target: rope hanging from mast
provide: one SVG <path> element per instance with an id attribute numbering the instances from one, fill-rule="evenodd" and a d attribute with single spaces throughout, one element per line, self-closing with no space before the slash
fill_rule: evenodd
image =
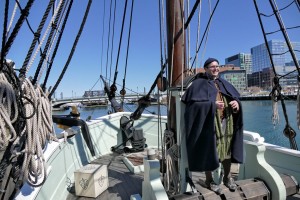
<path id="1" fill-rule="evenodd" d="M 208 21 L 204 32 L 199 45 L 197 49 L 196 54 L 197 55 L 197 54 L 199 51 L 205 36 L 209 29 L 212 18 L 219 3 L 219 0 L 218 0 L 215 5 L 213 10 Z M 196 59 L 196 57 L 198 56 L 195 56 L 191 65 L 191 69 L 193 67 Z"/>
<path id="2" fill-rule="evenodd" d="M 108 45 L 106 59 L 106 77 L 108 77 L 107 72 L 108 72 L 108 59 L 110 47 L 110 39 L 111 23 L 111 19 L 112 9 L 112 5 L 113 1 L 110 1 L 110 6 L 109 21 L 108 36 Z M 116 12 L 115 8 L 116 10 L 116 0 L 114 6 L 115 7 L 114 9 Z M 111 49 L 111 62 L 112 60 L 112 52 L 113 52 Z M 111 66 L 110 69 L 110 75 L 109 77 L 111 77 Z M 112 37 L 112 43 L 113 41 L 113 35 Z M 114 11 L 114 16 L 115 16 L 115 12 Z M 114 30 L 114 26 L 113 25 L 113 30 Z M 113 46 L 112 44 L 112 48 L 113 50 Z M 115 17 L 114 18 L 115 21 Z M 114 35 L 114 31 L 113 32 Z"/>
<path id="3" fill-rule="evenodd" d="M 48 62 L 49 55 L 47 55 L 47 52 L 50 52 L 50 50 L 52 47 L 52 45 L 55 40 L 55 38 L 57 35 L 59 25 L 58 22 L 61 17 L 63 8 L 64 8 L 65 2 L 65 0 L 61 0 L 57 9 L 57 13 L 56 11 L 53 17 L 55 18 L 54 20 L 50 22 L 51 24 L 51 30 L 49 34 L 48 39 L 44 48 L 43 52 L 41 53 L 41 57 L 36 70 L 34 77 L 32 81 L 33 85 L 34 85 L 38 82 L 43 71 L 42 69 L 41 71 L 42 66 L 45 61 Z M 55 34 L 55 36 L 52 35 Z M 52 43 L 51 45 L 49 44 Z"/>
<path id="4" fill-rule="evenodd" d="M 51 97 L 57 88 L 65 73 L 68 67 L 74 53 L 78 42 L 84 27 L 89 11 L 91 6 L 92 0 L 89 0 L 88 4 L 87 5 L 85 13 L 81 24 L 72 48 L 67 61 L 56 83 L 50 93 L 48 97 L 51 98 Z"/>
<path id="5" fill-rule="evenodd" d="M 58 48 L 59 48 L 60 42 L 64 32 L 65 28 L 65 26 L 69 18 L 69 15 L 73 4 L 73 0 L 70 0 L 68 8 L 64 19 L 63 23 L 59 32 L 59 35 L 51 58 L 49 64 L 48 69 L 47 69 L 44 81 L 42 85 L 42 88 L 45 92 L 46 86 L 50 72 L 52 68 L 53 62 L 56 56 Z"/>
<path id="6" fill-rule="evenodd" d="M 35 0 L 29 0 L 27 3 L 27 4 L 23 10 L 21 11 L 21 15 L 14 28 L 12 32 L 5 45 L 4 49 L 1 50 L 4 51 L 3 54 L 5 56 L 7 55 L 10 49 L 12 44 L 18 33 L 25 19 L 28 17 L 29 13 L 29 12 L 34 1 Z"/>
<path id="7" fill-rule="evenodd" d="M 31 45 L 25 58 L 24 62 L 20 71 L 19 77 L 25 77 L 26 69 L 33 52 L 37 41 L 38 41 L 42 30 L 45 24 L 47 18 L 51 10 L 51 8 L 54 2 L 54 0 L 50 0 L 48 5 L 44 14 L 37 30 L 34 34 L 34 37 L 32 41 Z"/>
<path id="8" fill-rule="evenodd" d="M 35 52 L 31 58 L 29 64 L 25 65 L 23 65 L 21 70 L 19 76 L 21 79 L 26 77 L 28 72 L 32 65 L 36 57 L 39 50 L 41 51 L 41 55 L 42 59 L 41 59 L 43 62 L 43 57 L 47 56 L 46 55 L 47 49 L 44 53 L 41 49 L 41 45 L 42 46 L 45 40 L 50 28 L 52 25 L 52 23 L 56 17 L 56 16 L 60 9 L 62 4 L 63 1 L 64 3 L 64 0 L 60 0 L 59 4 L 57 8 L 54 13 L 54 14 L 51 19 L 51 22 L 49 23 L 47 28 Z M 39 71 L 39 67 L 36 71 L 37 72 Z M 48 48 L 47 46 L 46 48 Z"/>
<path id="9" fill-rule="evenodd" d="M 7 35 L 6 29 L 7 29 L 8 12 L 9 4 L 9 0 L 6 0 L 5 6 L 4 19 L 3 27 L 2 42 L 1 48 L 2 48 L 0 60 L 0 71 L 2 71 L 4 66 L 4 57 L 6 56 L 3 51 L 4 49 L 5 44 Z"/>
<path id="10" fill-rule="evenodd" d="M 120 38 L 119 42 L 119 46 L 118 51 L 116 64 L 114 77 L 112 85 L 110 86 L 110 90 L 113 94 L 117 90 L 116 83 L 117 76 L 118 72 L 118 64 L 120 53 L 121 46 L 122 42 L 123 33 L 125 20 L 126 15 L 127 5 L 128 0 L 125 1 L 125 6 L 123 16 L 122 25 Z"/>
<path id="11" fill-rule="evenodd" d="M 123 85 L 121 91 L 120 89 L 120 94 L 124 97 L 126 93 L 125 87 L 125 83 L 127 71 L 128 56 L 129 52 L 130 42 L 131 31 L 132 23 L 133 10 L 134 0 L 132 0 L 131 9 L 130 19 L 129 28 L 128 38 L 127 45 L 126 58 L 125 65 L 125 69 L 123 81 Z"/>
<path id="12" fill-rule="evenodd" d="M 269 17 L 274 15 L 265 15 L 260 13 L 257 5 L 256 0 L 253 0 L 256 10 L 260 25 L 263 33 L 264 39 L 268 53 L 270 62 L 273 70 L 274 76 L 275 74 L 273 81 L 274 83 L 273 88 L 270 94 L 272 101 L 273 112 L 272 117 L 272 121 L 275 126 L 278 122 L 279 121 L 278 106 L 278 99 L 279 101 L 280 99 L 283 110 L 284 118 L 285 116 L 286 126 L 284 130 L 283 129 L 283 134 L 287 137 L 289 138 L 291 148 L 294 149 L 298 150 L 297 145 L 295 139 L 296 133 L 292 128 L 289 123 L 284 100 L 284 96 L 281 93 L 281 88 L 279 80 L 280 80 L 279 76 L 276 71 L 273 59 L 274 54 L 272 54 L 266 37 L 267 33 L 266 34 L 262 21 L 261 16 Z M 270 0 L 269 0 L 271 7 L 280 27 L 280 29 L 284 37 L 287 44 L 288 48 L 296 67 L 296 69 L 298 72 L 298 78 L 300 75 L 300 71 L 299 64 L 297 60 L 292 47 L 289 40 L 287 32 L 280 15 L 278 11 L 278 9 L 274 1 Z M 299 88 L 298 90 L 298 94 L 297 98 L 299 99 Z M 298 117 L 296 118 L 299 118 L 299 113 L 298 111 Z M 299 83 L 299 77 L 298 79 L 298 85 Z M 284 7 L 287 8 L 288 6 Z M 274 33 L 276 32 L 271 32 Z"/>

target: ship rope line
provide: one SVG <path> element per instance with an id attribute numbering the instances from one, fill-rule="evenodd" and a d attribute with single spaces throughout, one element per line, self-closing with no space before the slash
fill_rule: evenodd
<path id="1" fill-rule="evenodd" d="M 19 31 L 25 19 L 28 17 L 29 13 L 29 12 L 34 1 L 35 0 L 28 0 L 28 1 L 25 7 L 21 12 L 21 15 L 16 24 L 13 30 L 5 44 L 5 47 L 1 50 L 5 51 L 3 53 L 4 56 L 6 56 L 11 47 L 11 46 Z M 7 7 L 8 7 L 7 3 L 6 6 Z M 5 31 L 4 29 L 3 31 Z"/>
<path id="2" fill-rule="evenodd" d="M 73 0 L 70 0 L 69 7 L 68 5 L 67 11 L 65 15 L 64 20 L 62 24 L 56 44 L 56 46 L 54 48 L 51 59 L 50 60 L 49 65 L 47 69 L 43 84 L 42 83 L 42 88 L 45 92 L 47 82 L 48 80 L 49 75 L 51 71 L 53 63 L 57 53 L 58 47 L 59 49 L 60 42 L 64 32 L 65 28 L 65 26 L 69 18 L 69 15 L 73 4 Z"/>
<path id="3" fill-rule="evenodd" d="M 92 1 L 93 0 L 89 0 L 87 5 L 85 13 L 81 24 L 79 30 L 77 34 L 71 50 L 69 56 L 61 73 L 57 81 L 53 87 L 53 88 L 49 94 L 48 97 L 50 98 L 53 94 L 57 88 L 63 77 L 70 63 L 76 48 L 82 32 L 86 22 L 86 20 L 88 16 L 90 9 Z"/>
<path id="4" fill-rule="evenodd" d="M 126 16 L 127 4 L 128 1 L 126 0 L 123 15 L 122 22 L 122 26 L 120 35 L 118 52 L 117 57 L 115 72 L 113 82 L 111 86 L 109 87 L 110 83 L 110 78 L 108 78 L 108 72 L 109 58 L 108 58 L 110 47 L 111 29 L 111 25 L 112 5 L 112 0 L 110 3 L 109 21 L 108 36 L 108 46 L 106 52 L 106 74 L 105 79 L 102 74 L 101 72 L 100 74 L 100 78 L 102 79 L 104 86 L 104 90 L 107 95 L 109 100 L 111 103 L 112 108 L 114 112 L 118 112 L 123 111 L 123 105 L 120 104 L 116 101 L 115 96 L 116 90 L 117 92 L 116 82 L 118 71 L 118 64 L 120 53 L 124 28 L 125 20 Z M 116 0 L 114 6 L 113 27 L 112 43 L 113 45 L 114 33 L 115 26 L 116 4 Z M 110 76 L 111 78 L 112 60 L 113 46 L 112 44 L 110 59 Z M 109 80 L 107 84 L 106 80 Z M 108 112 L 111 113 L 111 111 Z"/>
<path id="5" fill-rule="evenodd" d="M 111 21 L 112 9 L 112 5 L 113 1 L 110 1 L 110 8 L 108 24 L 109 24 L 108 31 L 107 40 L 108 42 L 106 52 L 106 77 L 108 77 L 108 65 L 109 61 L 108 60 L 110 47 L 111 27 Z M 112 56 L 113 48 L 113 44 L 112 46 L 111 53 L 110 57 L 111 55 L 111 62 L 112 60 Z M 111 68 L 112 68 L 110 65 L 110 73 L 109 78 L 110 76 L 109 80 L 111 77 Z M 113 22 L 113 36 L 114 34 L 114 28 L 115 24 Z M 116 8 L 116 3 L 115 1 L 114 7 Z M 114 13 L 114 21 L 115 19 L 115 11 Z M 112 35 L 112 43 L 114 38 Z M 104 28 L 104 22 L 103 24 L 103 30 Z M 112 64 L 112 63 L 113 62 L 109 63 Z"/>
<path id="6" fill-rule="evenodd" d="M 202 4 L 199 4 L 198 18 L 197 25 L 197 35 L 196 39 L 195 50 L 197 50 L 197 46 L 199 45 L 200 32 L 201 22 L 201 18 Z M 198 53 L 196 53 L 195 64 L 195 68 L 197 68 Z M 204 56 L 204 52 L 202 55 L 201 61 L 199 65 L 200 67 L 202 64 L 202 60 Z M 190 60 L 189 62 L 189 69 L 190 67 Z M 206 37 L 206 40 L 208 40 L 208 37 Z"/>
<path id="7" fill-rule="evenodd" d="M 65 71 L 72 57 L 84 26 L 90 7 L 92 0 L 88 2 L 87 8 L 79 30 L 63 72 L 51 93 L 44 92 L 40 86 L 32 84 L 32 80 L 25 77 L 28 65 L 23 65 L 27 67 L 20 70 L 19 78 L 15 72 L 19 70 L 14 68 L 14 62 L 10 61 L 5 58 L 25 19 L 30 29 L 35 35 L 34 42 L 34 46 L 38 39 L 40 30 L 35 34 L 32 30 L 27 19 L 33 0 L 29 0 L 23 10 L 20 6 L 21 15 L 14 28 L 11 34 L 6 41 L 7 32 L 7 24 L 8 12 L 5 12 L 4 28 L 3 33 L 1 55 L 0 86 L 0 95 L 1 99 L 0 112 L 0 134 L 1 140 L 0 145 L 1 149 L 8 149 L 1 157 L 0 170 L 0 179 L 14 180 L 15 186 L 11 194 L 5 194 L 7 185 L 1 188 L 2 191 L 1 196 L 6 195 L 14 196 L 21 186 L 26 182 L 33 187 L 37 187 L 43 184 L 46 179 L 46 167 L 45 160 L 43 156 L 43 150 L 49 141 L 58 141 L 53 128 L 52 113 L 52 107 L 50 102 L 50 98 L 62 78 Z M 6 1 L 5 10 L 8 10 L 8 1 Z M 44 17 L 39 27 L 44 26 Z M 40 41 L 37 49 L 41 49 L 41 43 Z M 27 57 L 30 58 L 32 53 L 29 52 Z M 50 5 L 45 12 L 49 12 Z M 44 16 L 49 15 L 44 12 Z M 7 167 L 12 164 L 11 168 Z"/>
<path id="8" fill-rule="evenodd" d="M 103 53 L 104 35 L 105 19 L 105 14 L 106 6 L 105 2 L 107 1 L 103 1 L 103 12 L 102 19 L 103 17 L 102 26 L 102 37 L 101 52 L 101 63 L 100 74 L 102 74 L 103 70 Z"/>
<path id="9" fill-rule="evenodd" d="M 164 5 L 164 1 L 158 1 L 159 9 L 159 18 L 160 48 L 160 54 L 161 72 L 163 72 L 166 65 L 167 61 L 167 47 L 166 36 L 165 21 L 165 15 L 164 11 L 165 9 Z M 161 102 L 159 98 L 158 101 L 158 152 L 161 144 L 161 157 L 162 163 L 165 163 L 166 157 L 166 151 L 164 139 L 164 138 L 161 115 L 161 108 L 160 110 Z M 158 86 L 158 96 L 160 96 L 160 91 L 165 91 L 167 86 L 166 79 L 163 75 L 163 73 L 162 73 L 158 76 L 157 80 L 157 84 L 162 88 L 160 90 Z M 165 165 L 163 164 L 161 166 L 162 176 L 164 179 L 165 175 Z M 166 71 L 166 75 L 168 78 L 168 75 Z"/>
<path id="10" fill-rule="evenodd" d="M 3 29 L 6 30 L 7 30 L 6 33 L 6 37 L 7 37 L 9 33 L 12 26 L 12 24 L 15 18 L 15 14 L 17 10 L 18 6 L 18 4 L 19 0 L 17 0 L 14 7 L 11 17 L 10 22 L 7 28 L 8 29 Z"/>
<path id="11" fill-rule="evenodd" d="M 120 93 L 122 96 L 122 107 L 123 105 L 126 92 L 125 88 L 126 82 L 125 83 L 126 78 L 128 63 L 128 57 L 130 44 L 131 30 L 132 24 L 133 8 L 134 4 L 134 0 L 132 0 L 131 9 L 130 17 L 129 28 L 127 44 L 126 57 L 125 64 L 125 68 L 123 81 L 122 90 L 121 88 Z"/>
<path id="12" fill-rule="evenodd" d="M 205 35 L 208 35 L 209 28 L 211 23 L 212 18 L 216 10 L 219 3 L 219 0 L 218 0 L 215 5 L 212 12 L 211 13 L 209 19 L 205 28 L 205 30 L 202 37 L 200 42 L 198 46 L 196 51 L 196 55 L 194 56 L 193 61 L 191 65 L 191 68 L 193 68 L 195 62 L 197 57 L 197 55 L 202 45 L 204 39 L 206 36 L 206 42 L 207 40 L 207 36 Z"/>
<path id="13" fill-rule="evenodd" d="M 115 99 L 115 94 L 117 90 L 116 83 L 116 81 L 118 73 L 118 65 L 121 48 L 123 34 L 124 30 L 125 18 L 126 18 L 127 6 L 128 1 L 126 0 L 123 14 L 121 31 L 120 35 L 118 51 L 117 55 L 115 71 L 112 84 L 109 88 L 108 85 L 110 84 L 106 82 L 101 73 L 100 77 L 103 81 L 104 85 L 104 89 L 110 101 L 113 108 L 114 112 L 118 112 L 123 111 L 124 101 L 124 96 L 126 93 L 125 86 L 126 74 L 127 70 L 128 56 L 130 44 L 130 40 L 132 21 L 133 8 L 134 0 L 132 1 L 130 18 L 129 25 L 129 33 L 127 41 L 127 47 L 125 65 L 125 69 L 122 88 L 120 91 L 121 96 L 123 97 L 121 100 L 121 104 L 117 103 Z M 112 58 L 114 35 L 115 22 L 116 16 L 115 18 L 116 10 L 116 2 L 115 0 L 114 8 L 113 25 L 112 30 L 113 28 L 112 43 L 112 47 L 110 48 L 110 36 L 111 24 L 112 6 L 112 2 L 111 0 L 110 9 L 109 20 L 108 41 L 107 55 L 106 64 L 106 75 L 105 79 L 109 80 L 111 80 L 107 78 L 108 66 L 108 55 L 109 51 L 111 48 L 110 63 L 110 71 L 111 73 L 112 65 Z"/>
<path id="14" fill-rule="evenodd" d="M 23 77 L 26 75 L 26 71 L 30 68 L 30 65 L 28 65 L 29 61 L 32 56 L 32 52 L 33 53 L 37 40 L 40 43 L 39 39 L 40 37 L 41 32 L 45 24 L 47 18 L 50 12 L 52 6 L 54 2 L 54 0 L 50 0 L 48 5 L 37 30 L 35 33 L 32 31 L 32 32 L 34 35 L 32 42 L 25 59 L 23 63 L 22 67 L 20 70 L 20 72 L 19 77 Z M 30 28 L 30 24 L 28 22 L 29 26 Z M 27 66 L 29 66 L 28 68 L 27 70 Z M 39 49 L 40 48 L 36 49 L 39 50 Z M 31 28 L 29 29 L 32 30 Z"/>
<path id="15" fill-rule="evenodd" d="M 57 35 L 58 35 L 58 26 L 59 28 L 61 24 L 61 20 L 59 20 L 61 17 L 63 13 L 62 11 L 64 7 L 66 0 L 61 0 L 58 5 L 53 16 L 52 15 L 52 19 L 50 22 L 51 26 L 51 30 L 49 34 L 48 39 L 43 50 L 43 51 L 40 56 L 40 60 L 37 67 L 32 83 L 34 85 L 38 83 L 39 83 L 41 76 L 42 75 L 47 63 L 48 63 L 50 54 L 54 43 L 55 43 Z"/>
<path id="16" fill-rule="evenodd" d="M 294 63 L 298 72 L 298 86 L 297 103 L 298 101 L 297 108 L 297 119 L 298 129 L 300 126 L 300 107 L 299 103 L 300 99 L 300 71 L 299 64 L 294 52 L 293 47 L 292 47 L 288 36 L 287 29 L 284 25 L 283 21 L 280 15 L 279 11 L 289 8 L 292 3 L 297 3 L 294 1 L 281 9 L 278 9 L 275 0 L 269 0 L 270 4 L 274 14 L 267 15 L 260 12 L 256 0 L 253 0 L 259 21 L 261 29 L 263 33 L 264 39 L 274 75 L 273 84 L 274 82 L 273 88 L 270 94 L 272 101 L 272 109 L 273 107 L 272 120 L 274 126 L 278 124 L 279 120 L 278 107 L 278 102 L 280 99 L 286 124 L 283 133 L 289 140 L 291 149 L 298 150 L 297 144 L 295 139 L 296 133 L 294 129 L 289 125 L 288 117 L 284 100 L 285 98 L 283 94 L 280 93 L 282 88 L 280 84 L 280 78 L 286 77 L 287 75 L 283 76 L 279 76 L 279 74 L 277 74 L 273 60 L 273 56 L 278 55 L 282 55 L 280 54 L 272 54 L 270 50 L 266 36 L 281 31 L 286 42 L 288 47 L 288 51 L 283 53 L 282 54 L 290 53 L 292 57 Z M 271 17 L 275 16 L 278 23 L 280 29 L 272 32 L 266 33 L 262 21 L 261 16 L 266 17 Z M 299 28 L 297 25 L 291 28 Z"/>
<path id="17" fill-rule="evenodd" d="M 300 0 L 294 0 L 295 3 L 300 13 Z"/>
<path id="18" fill-rule="evenodd" d="M 119 40 L 119 44 L 118 49 L 116 61 L 115 71 L 112 85 L 110 87 L 110 91 L 111 95 L 115 95 L 116 89 L 117 91 L 116 82 L 118 71 L 118 65 L 119 59 L 121 48 L 123 34 L 125 21 L 126 16 L 127 6 L 128 0 L 126 0 L 125 3 L 125 5 L 123 15 L 121 31 Z"/>
<path id="19" fill-rule="evenodd" d="M 200 64 L 199 67 L 202 66 L 202 62 L 204 58 L 205 52 L 206 54 L 206 49 L 208 41 L 209 36 L 210 26 L 211 24 L 210 23 L 206 26 L 208 26 L 207 33 L 205 36 L 205 40 L 203 48 L 202 53 L 200 60 Z M 209 12 L 212 17 L 211 1 L 209 0 Z M 198 60 L 195 60 L 195 69 L 197 68 L 196 61 Z M 197 59 L 198 53 L 196 53 L 195 59 Z M 197 40 L 197 45 L 199 45 L 198 42 L 198 37 Z M 200 18 L 200 11 L 199 13 L 199 20 Z M 199 28 L 200 29 L 200 26 L 199 24 Z M 199 30 L 199 32 L 201 31 Z M 204 35 L 203 36 L 204 38 Z M 197 46 L 196 47 L 197 49 Z"/>
<path id="20" fill-rule="evenodd" d="M 113 60 L 114 44 L 115 32 L 116 24 L 115 26 L 116 22 L 116 15 L 117 1 L 115 0 L 114 3 L 114 10 L 112 29 L 111 43 L 110 56 L 110 60 L 109 75 L 109 79 L 113 78 L 112 77 Z M 108 83 L 111 84 L 111 82 Z"/>

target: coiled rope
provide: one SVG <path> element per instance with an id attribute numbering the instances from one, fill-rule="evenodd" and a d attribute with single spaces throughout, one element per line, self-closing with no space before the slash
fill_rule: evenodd
<path id="1" fill-rule="evenodd" d="M 4 149 L 8 146 L 9 142 L 14 141 L 16 137 L 16 132 L 12 124 L 17 120 L 18 114 L 17 102 L 16 98 L 15 93 L 12 86 L 8 81 L 3 73 L 0 73 L 0 102 L 1 100 L 0 109 L 0 139 L 1 137 L 0 144 L 0 149 Z"/>
<path id="2" fill-rule="evenodd" d="M 165 145 L 170 147 L 166 152 L 166 177 L 164 180 L 164 185 L 169 194 L 177 194 L 179 191 L 179 179 L 176 165 L 174 164 L 179 161 L 178 160 L 179 156 L 178 151 L 179 153 L 179 148 L 175 143 L 174 134 L 172 131 L 166 130 L 165 129 L 164 136 L 164 143 Z"/>
<path id="3" fill-rule="evenodd" d="M 35 89 L 29 79 L 24 79 L 22 89 L 24 92 L 24 105 L 26 116 L 32 116 L 26 120 L 26 127 L 17 138 L 14 142 L 11 148 L 11 152 L 16 155 L 24 154 L 24 160 L 21 168 L 20 175 L 19 179 L 25 181 L 30 185 L 34 187 L 38 187 L 44 183 L 46 179 L 46 165 L 45 160 L 43 154 L 43 149 L 46 145 L 48 141 L 50 142 L 54 140 L 58 141 L 57 140 L 53 128 L 53 124 L 51 116 L 51 105 L 48 99 L 48 94 L 44 94 L 42 90 L 39 86 Z M 22 145 L 23 140 L 26 136 L 26 140 L 24 143 L 24 149 L 21 151 L 17 148 Z M 32 102 L 28 101 L 30 98 Z"/>

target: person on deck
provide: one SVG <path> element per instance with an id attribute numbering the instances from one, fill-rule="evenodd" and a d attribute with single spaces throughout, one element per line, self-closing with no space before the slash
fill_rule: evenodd
<path id="1" fill-rule="evenodd" d="M 242 107 L 239 98 L 239 94 L 232 84 L 219 77 L 219 73 L 220 69 L 218 60 L 214 58 L 208 58 L 204 65 L 205 73 L 200 73 L 196 75 L 195 79 L 185 92 L 181 99 L 186 105 L 184 116 L 185 121 L 186 139 L 188 162 L 190 171 L 194 171 L 205 172 L 206 178 L 205 182 L 208 188 L 218 194 L 222 194 L 220 187 L 213 179 L 212 172 L 218 168 L 221 161 L 224 172 L 223 183 L 231 191 L 235 191 L 237 186 L 232 177 L 230 171 L 231 167 L 231 163 L 243 163 L 243 122 Z"/>

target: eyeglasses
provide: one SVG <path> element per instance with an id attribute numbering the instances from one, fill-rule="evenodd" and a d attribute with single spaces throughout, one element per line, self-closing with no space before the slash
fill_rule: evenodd
<path id="1" fill-rule="evenodd" d="M 206 67 L 210 69 L 215 69 L 221 67 L 218 65 L 214 65 L 212 66 Z"/>

